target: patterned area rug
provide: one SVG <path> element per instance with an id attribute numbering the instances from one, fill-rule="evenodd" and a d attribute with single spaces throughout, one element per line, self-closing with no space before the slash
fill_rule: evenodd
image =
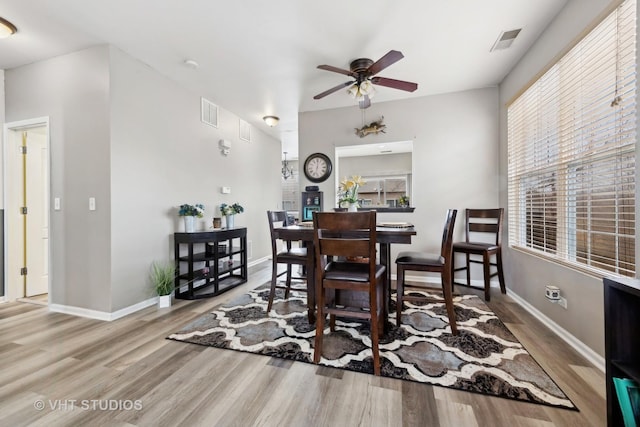
<path id="1" fill-rule="evenodd" d="M 389 333 L 380 339 L 381 371 L 383 376 L 431 384 L 507 398 L 571 409 L 578 409 L 574 405 L 481 299 L 470 294 L 454 297 L 459 335 L 453 336 L 448 325 L 444 303 L 429 303 L 422 305 L 406 304 L 400 329 L 395 326 L 395 312 L 391 313 L 389 321 L 391 325 Z M 173 340 L 247 352 L 304 362 L 312 363 L 315 328 L 308 323 L 306 311 L 306 293 L 293 291 L 287 302 L 277 298 L 270 313 L 266 314 L 268 286 L 264 285 L 216 308 L 210 313 L 199 318 L 168 338 Z M 329 333 L 328 322 L 323 344 L 323 353 L 320 364 L 332 367 L 373 374 L 368 322 L 336 319 L 336 332 Z M 276 297 L 283 298 L 283 291 Z"/>

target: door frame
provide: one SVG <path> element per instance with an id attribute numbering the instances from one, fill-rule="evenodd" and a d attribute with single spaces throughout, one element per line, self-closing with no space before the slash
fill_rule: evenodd
<path id="1" fill-rule="evenodd" d="M 9 240 L 12 234 L 8 227 L 8 217 L 7 213 L 9 200 L 7 196 L 8 190 L 8 162 L 7 155 L 10 138 L 9 137 L 10 133 L 26 130 L 38 127 L 45 127 L 46 131 L 47 157 L 46 161 L 47 165 L 47 190 L 49 200 L 51 200 L 52 189 L 51 178 L 51 152 L 50 123 L 49 116 L 45 116 L 35 118 L 5 123 L 3 129 L 3 144 L 2 175 L 3 179 L 2 192 L 3 206 L 5 211 L 4 220 L 4 241 L 2 242 L 4 250 L 3 254 L 4 274 L 4 301 L 12 301 L 24 296 L 22 289 L 18 290 L 16 285 L 10 286 L 9 280 L 8 263 L 8 258 Z M 51 204 L 49 204 L 49 236 L 47 248 L 49 260 L 48 265 L 48 304 L 51 303 L 52 278 L 51 273 L 52 265 L 51 258 L 52 236 L 53 238 L 52 227 Z"/>

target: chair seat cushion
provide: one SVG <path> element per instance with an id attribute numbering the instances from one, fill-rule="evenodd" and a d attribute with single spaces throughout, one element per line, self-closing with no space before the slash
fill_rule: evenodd
<path id="1" fill-rule="evenodd" d="M 329 262 L 325 268 L 325 272 L 324 279 L 329 280 L 351 281 L 360 282 L 365 282 L 369 281 L 369 264 L 366 264 L 358 262 Z M 383 275 L 386 269 L 384 266 L 377 264 L 375 273 L 377 278 Z"/>
<path id="2" fill-rule="evenodd" d="M 472 242 L 458 242 L 453 244 L 453 251 L 461 251 L 475 253 L 481 253 L 485 251 L 495 251 L 500 247 L 494 243 Z"/>
<path id="3" fill-rule="evenodd" d="M 396 264 L 411 264 L 425 266 L 443 266 L 445 262 L 445 258 L 439 255 L 413 251 L 404 251 L 399 253 L 396 259 Z"/>
<path id="4" fill-rule="evenodd" d="M 305 248 L 291 248 L 290 250 L 286 251 L 279 252 L 277 255 L 277 259 L 281 260 L 306 258 L 307 256 L 307 249 Z"/>

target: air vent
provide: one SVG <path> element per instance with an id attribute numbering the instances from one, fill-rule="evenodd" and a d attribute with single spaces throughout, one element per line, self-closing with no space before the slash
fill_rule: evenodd
<path id="1" fill-rule="evenodd" d="M 248 122 L 239 119 L 239 138 L 244 141 L 249 142 L 251 142 L 251 127 Z"/>
<path id="2" fill-rule="evenodd" d="M 522 29 L 513 29 L 515 30 L 504 31 L 500 34 L 498 38 L 490 50 L 491 51 L 499 50 L 503 50 L 509 48 L 512 44 L 515 39 L 518 35 Z"/>
<path id="3" fill-rule="evenodd" d="M 201 98 L 201 121 L 204 123 L 217 128 L 218 126 L 218 106 L 204 98 Z"/>

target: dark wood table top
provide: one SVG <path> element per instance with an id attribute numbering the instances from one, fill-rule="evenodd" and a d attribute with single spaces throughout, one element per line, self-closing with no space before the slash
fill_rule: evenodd
<path id="1" fill-rule="evenodd" d="M 404 228 L 390 227 L 384 227 L 378 226 L 376 229 L 376 234 L 377 242 L 385 244 L 396 243 L 411 243 L 411 237 L 417 234 L 414 226 Z M 290 240 L 313 241 L 313 227 L 296 225 L 291 225 L 293 226 L 278 227 L 277 230 L 282 239 Z"/>

